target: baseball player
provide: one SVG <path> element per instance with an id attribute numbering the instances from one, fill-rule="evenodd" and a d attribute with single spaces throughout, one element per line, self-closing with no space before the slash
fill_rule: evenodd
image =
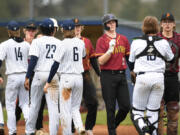
<path id="1" fill-rule="evenodd" d="M 102 19 L 103 25 L 104 25 L 105 33 L 97 40 L 96 47 L 96 53 L 98 57 L 98 61 L 100 65 L 101 71 L 100 79 L 102 88 L 102 93 L 104 101 L 105 101 L 107 116 L 108 131 L 110 135 L 116 135 L 116 129 L 120 122 L 122 122 L 126 117 L 130 109 L 130 100 L 129 95 L 128 86 L 126 78 L 125 71 L 127 67 L 126 63 L 126 59 L 128 59 L 130 50 L 130 46 L 127 38 L 123 35 L 116 32 L 116 27 L 118 27 L 118 19 L 112 14 L 105 14 Z M 117 115 L 115 111 L 116 104 L 116 100 L 118 103 L 119 109 Z"/>
<path id="2" fill-rule="evenodd" d="M 79 109 L 80 109 L 80 105 L 82 97 L 83 89 L 83 81 L 82 74 L 84 70 L 83 67 L 82 58 L 86 56 L 85 47 L 84 42 L 78 38 L 74 37 L 74 23 L 71 19 L 71 21 L 63 23 L 63 34 L 65 39 L 62 41 L 62 45 L 58 47 L 58 49 L 55 54 L 54 59 L 54 63 L 52 67 L 51 68 L 50 74 L 48 78 L 48 80 L 45 86 L 44 87 L 44 91 L 47 91 L 47 89 L 52 81 L 51 81 L 54 75 L 57 71 L 61 74 L 60 85 L 60 110 L 61 108 L 60 115 L 61 123 L 63 131 L 63 135 L 71 135 L 71 125 L 72 119 L 73 119 L 75 126 L 75 127 L 80 135 L 85 134 L 85 129 L 84 129 Z M 58 69 L 59 66 L 59 71 Z"/>
<path id="3" fill-rule="evenodd" d="M 26 91 L 23 84 L 24 84 L 24 80 L 28 65 L 28 54 L 30 45 L 21 38 L 20 37 L 20 32 L 19 25 L 16 21 L 13 21 L 9 22 L 7 27 L 8 29 L 9 40 L 3 42 L 0 47 L 0 64 L 1 66 L 3 60 L 5 60 L 6 68 L 7 81 L 5 93 L 5 99 L 7 114 L 7 124 L 9 132 L 10 135 L 16 135 L 16 121 L 15 112 L 16 102 L 17 96 L 19 99 L 19 105 L 24 115 L 24 117 L 26 122 L 28 118 L 29 108 L 28 103 L 29 99 L 29 95 L 28 91 Z M 28 126 L 26 125 L 25 129 Z"/>
<path id="4" fill-rule="evenodd" d="M 50 84 L 50 86 L 46 94 L 45 95 L 47 103 L 49 118 L 49 123 L 50 135 L 57 135 L 57 133 L 59 128 L 59 124 L 60 118 L 59 119 L 60 107 L 57 105 L 59 105 L 58 101 L 59 101 L 59 80 L 58 81 L 58 82 L 57 82 L 53 80 Z M 53 35 L 54 37 L 59 28 L 58 24 L 56 19 L 52 18 L 49 19 L 52 21 L 53 21 L 54 27 L 54 31 Z M 58 75 L 58 80 L 59 78 L 59 77 Z"/>
<path id="5" fill-rule="evenodd" d="M 24 35 L 25 35 L 24 40 L 25 41 L 29 43 L 30 45 L 32 41 L 35 37 L 35 36 L 37 33 L 38 32 L 37 27 L 34 21 L 33 20 L 29 20 L 26 25 L 23 29 Z M 18 122 L 20 120 L 22 111 L 20 107 L 19 108 L 19 103 L 17 98 L 16 113 L 15 111 L 16 115 L 16 121 Z"/>
<path id="6" fill-rule="evenodd" d="M 161 32 L 157 35 L 165 39 L 169 42 L 171 48 L 175 56 L 175 60 L 174 63 L 166 63 L 165 78 L 165 89 L 161 106 L 160 115 L 160 120 L 158 130 L 159 135 L 164 135 L 163 130 L 163 123 L 164 111 L 164 107 L 166 107 L 167 115 L 167 135 L 177 135 L 178 133 L 178 129 L 179 109 L 179 85 L 178 78 L 179 66 L 178 64 L 180 56 L 180 34 L 176 32 L 175 31 L 176 25 L 174 16 L 170 13 L 167 13 L 169 12 L 163 14 L 160 20 Z"/>
<path id="7" fill-rule="evenodd" d="M 24 29 L 23 28 L 24 36 L 25 34 L 24 40 L 30 43 L 31 44 L 33 39 L 34 39 L 38 31 L 36 24 L 33 20 L 29 20 L 26 25 Z"/>
<path id="8" fill-rule="evenodd" d="M 1 100 L 0 102 L 0 135 L 4 135 L 4 123 L 3 110 Z M 3 79 L 0 73 L 0 84 L 4 83 L 3 82 Z"/>
<path id="9" fill-rule="evenodd" d="M 24 84 L 26 89 L 29 90 L 29 79 L 32 75 L 33 70 L 35 72 L 31 87 L 31 103 L 29 115 L 29 118 L 27 122 L 27 128 L 26 133 L 27 135 L 31 135 L 35 134 L 35 125 L 37 118 L 39 109 L 41 104 L 41 100 L 43 95 L 43 86 L 44 86 L 48 76 L 50 69 L 50 68 L 53 63 L 53 57 L 56 50 L 57 46 L 61 45 L 61 41 L 56 38 L 53 36 L 55 31 L 54 24 L 52 20 L 48 18 L 45 18 L 40 25 L 40 29 L 42 33 L 42 35 L 40 38 L 34 39 L 31 45 L 29 55 L 31 56 L 30 61 L 28 68 L 28 70 L 26 76 L 25 84 Z M 46 100 L 48 105 L 49 119 L 49 127 L 50 135 L 56 135 L 58 130 L 59 125 L 58 112 L 58 93 L 59 85 L 58 87 L 59 77 L 56 75 L 52 81 L 51 86 L 47 93 L 46 98 Z"/>
<path id="10" fill-rule="evenodd" d="M 90 40 L 88 38 L 81 36 L 81 34 L 84 28 L 83 24 L 80 22 L 78 18 L 76 18 L 74 19 L 75 25 L 75 36 L 79 38 L 84 41 L 86 50 L 86 57 L 87 58 L 83 59 L 83 65 L 85 72 L 84 70 L 83 77 L 83 98 L 85 102 L 86 106 L 88 109 L 88 111 L 85 124 L 86 134 L 89 135 L 93 135 L 93 134 L 92 130 L 96 122 L 97 108 L 98 104 L 97 100 L 96 89 L 94 85 L 91 77 L 90 74 L 89 70 L 91 69 L 91 64 L 94 69 L 96 73 L 99 77 L 100 73 L 100 71 L 98 66 L 96 58 L 96 54 L 92 44 Z"/>
<path id="11" fill-rule="evenodd" d="M 159 32 L 158 22 L 157 18 L 152 16 L 146 16 L 144 19 L 142 29 L 145 35 L 134 40 L 131 45 L 130 54 L 129 58 L 131 74 L 135 76 L 135 72 L 137 76 L 134 88 L 132 106 L 131 114 L 131 118 L 136 129 L 140 135 L 157 135 L 158 121 L 158 116 L 160 107 L 160 103 L 163 95 L 164 89 L 164 79 L 165 65 L 165 61 L 173 62 L 174 56 L 167 41 L 157 36 L 158 30 Z M 145 110 L 146 112 L 146 117 L 145 114 Z"/>
<path id="12" fill-rule="evenodd" d="M 43 113 L 45 106 L 47 98 L 46 100 L 46 98 L 48 94 L 49 93 L 45 94 L 44 94 L 41 101 L 41 105 L 39 110 L 38 117 L 36 123 L 36 134 L 47 134 L 46 132 L 43 128 Z M 53 36 L 55 36 L 55 35 L 59 29 L 58 23 L 56 19 L 54 18 L 49 18 L 53 21 L 54 25 L 54 31 Z M 49 124 L 49 129 L 51 128 L 51 132 L 52 130 L 54 134 L 56 134 L 58 129 L 57 127 L 53 127 L 55 128 L 51 127 L 54 126 L 53 124 Z M 51 118 L 51 120 L 56 119 L 58 120 L 59 115 L 58 117 L 57 112 L 56 115 L 53 115 L 49 112 L 51 112 L 51 110 L 47 112 L 52 115 L 50 116 L 55 118 Z M 44 35 L 40 34 L 36 36 L 38 37 L 37 38 L 41 37 Z M 47 102 L 47 104 L 48 106 L 52 104 L 48 103 L 51 102 L 51 100 L 48 101 L 50 102 Z M 58 98 L 57 96 L 56 98 Z M 50 108 L 49 106 L 48 108 Z M 53 88 L 53 85 L 52 86 Z M 52 132 L 51 133 L 52 135 Z"/>

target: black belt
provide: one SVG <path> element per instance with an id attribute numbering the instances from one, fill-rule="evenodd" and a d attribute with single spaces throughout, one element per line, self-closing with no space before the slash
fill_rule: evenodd
<path id="1" fill-rule="evenodd" d="M 148 72 L 138 72 L 137 75 L 141 75 L 146 73 Z M 156 73 L 160 73 L 162 72 L 158 72 Z"/>
<path id="2" fill-rule="evenodd" d="M 113 74 L 125 74 L 125 70 L 101 70 L 101 72 L 107 72 Z"/>
<path id="3" fill-rule="evenodd" d="M 145 72 L 138 72 L 137 75 L 141 75 L 146 73 Z"/>

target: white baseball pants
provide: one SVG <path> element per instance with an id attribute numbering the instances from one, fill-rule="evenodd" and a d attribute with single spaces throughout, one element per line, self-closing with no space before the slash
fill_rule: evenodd
<path id="1" fill-rule="evenodd" d="M 2 103 L 0 101 L 0 124 L 4 124 L 4 119 L 3 114 Z"/>
<path id="2" fill-rule="evenodd" d="M 146 73 L 139 75 L 137 75 L 133 95 L 133 107 L 140 110 L 146 110 L 147 108 L 146 116 L 147 116 L 149 121 L 151 124 L 155 122 L 154 126 L 157 128 L 158 127 L 158 123 L 156 123 L 158 119 L 158 111 L 152 111 L 154 110 L 158 110 L 160 107 L 160 102 L 161 102 L 164 90 L 164 77 L 163 73 L 149 72 L 151 73 Z M 144 117 L 144 116 L 141 111 L 134 111 L 133 110 L 134 114 L 138 114 L 138 116 L 140 116 Z M 143 121 L 139 126 L 141 127 L 145 126 L 144 125 Z M 155 131 L 154 131 L 152 135 L 157 135 Z"/>
<path id="3" fill-rule="evenodd" d="M 31 89 L 31 103 L 30 107 L 29 116 L 27 123 L 27 125 L 26 134 L 35 133 L 35 127 L 38 115 L 38 114 L 40 107 L 43 94 L 43 89 L 46 82 L 48 78 L 49 74 L 49 72 L 35 72 L 35 74 L 32 82 Z M 58 109 L 58 102 L 56 101 L 57 96 L 59 79 L 57 75 L 55 75 L 52 81 L 54 81 L 56 87 L 54 88 L 53 89 L 54 95 L 52 94 L 49 94 L 50 93 L 48 89 L 48 93 L 46 95 L 46 101 L 48 106 L 49 120 L 49 127 L 50 135 L 56 135 L 56 134 L 58 130 L 57 126 L 59 122 Z M 51 98 L 52 95 L 54 96 L 56 96 L 52 98 L 52 99 L 54 98 L 54 100 L 51 100 Z"/>
<path id="4" fill-rule="evenodd" d="M 7 80 L 7 82 L 5 94 L 5 99 L 7 114 L 7 124 L 9 132 L 9 134 L 17 133 L 16 132 L 16 118 L 15 114 L 16 102 L 18 96 L 19 101 L 19 105 L 22 110 L 25 120 L 26 121 L 27 121 L 29 113 L 29 104 L 28 106 L 29 100 L 29 92 L 25 90 L 24 85 L 25 77 L 25 73 L 20 73 L 18 74 L 14 74 L 8 75 Z M 25 130 L 27 127 L 27 122 L 26 125 Z"/>
<path id="5" fill-rule="evenodd" d="M 58 103 L 59 101 L 59 80 L 52 80 L 52 82 L 50 84 L 50 88 L 48 88 L 48 93 L 46 95 L 45 94 L 47 103 L 49 118 L 49 134 L 52 135 L 57 135 L 58 129 L 59 129 L 60 113 L 60 107 Z"/>
<path id="6" fill-rule="evenodd" d="M 83 79 L 81 74 L 61 74 L 60 85 L 60 115 L 61 123 L 63 131 L 63 135 L 70 135 L 72 134 L 71 130 L 72 118 L 74 123 L 76 129 L 83 129 L 83 123 L 81 118 L 80 111 L 79 111 L 82 98 L 83 88 Z M 71 90 L 69 92 L 69 96 L 67 93 L 67 89 Z"/>

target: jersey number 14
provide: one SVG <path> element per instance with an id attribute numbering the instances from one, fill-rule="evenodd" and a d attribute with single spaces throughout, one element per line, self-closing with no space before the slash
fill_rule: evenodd
<path id="1" fill-rule="evenodd" d="M 23 56 L 22 57 L 21 47 L 17 47 L 16 49 L 15 47 L 15 54 L 17 62 L 19 60 L 23 61 L 22 60 Z"/>

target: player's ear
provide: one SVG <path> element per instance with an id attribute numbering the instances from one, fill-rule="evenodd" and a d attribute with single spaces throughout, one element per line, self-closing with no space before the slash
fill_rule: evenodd
<path id="1" fill-rule="evenodd" d="M 7 31 L 8 33 L 9 38 L 11 35 L 10 31 L 9 30 Z"/>
<path id="2" fill-rule="evenodd" d="M 39 31 L 37 28 L 35 31 L 35 33 L 36 35 Z"/>
<path id="3" fill-rule="evenodd" d="M 26 30 L 27 29 L 23 28 L 23 32 L 25 35 Z"/>
<path id="4" fill-rule="evenodd" d="M 83 32 L 84 28 L 83 24 L 81 27 L 81 32 Z"/>

